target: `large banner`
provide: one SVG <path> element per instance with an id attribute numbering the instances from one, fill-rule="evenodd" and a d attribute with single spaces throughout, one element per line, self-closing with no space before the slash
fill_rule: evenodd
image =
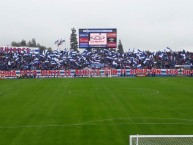
<path id="1" fill-rule="evenodd" d="M 77 69 L 75 70 L 16 70 L 4 71 L 0 71 L 0 77 L 3 78 L 15 78 L 23 76 L 28 76 L 37 78 L 40 77 L 104 77 L 111 76 L 113 77 L 126 76 L 130 77 L 139 75 L 152 76 L 192 76 L 193 74 L 193 70 L 189 70 L 169 69 L 80 69 L 82 70 Z"/>

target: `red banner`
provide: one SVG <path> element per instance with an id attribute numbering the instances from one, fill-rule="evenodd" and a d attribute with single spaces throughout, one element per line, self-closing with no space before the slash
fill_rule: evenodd
<path id="1" fill-rule="evenodd" d="M 111 69 L 105 68 L 107 69 L 85 69 L 67 70 L 16 70 L 4 71 L 0 71 L 0 76 L 7 77 L 29 76 L 45 76 L 43 77 L 50 76 L 63 76 L 67 77 L 78 76 L 107 76 L 111 75 L 116 76 L 134 76 L 140 74 L 152 75 L 167 76 L 171 76 L 182 75 L 186 76 L 191 75 L 193 74 L 193 70 L 188 70 L 170 69 Z"/>

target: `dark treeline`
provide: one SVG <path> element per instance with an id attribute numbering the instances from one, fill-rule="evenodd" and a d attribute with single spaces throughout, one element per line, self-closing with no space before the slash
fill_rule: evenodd
<path id="1" fill-rule="evenodd" d="M 40 44 L 36 42 L 35 38 L 33 38 L 33 39 L 28 41 L 28 42 L 25 40 L 24 39 L 19 42 L 12 41 L 11 44 L 12 46 L 19 47 L 23 46 L 32 47 L 38 47 L 40 50 L 40 52 L 44 52 L 42 51 L 47 50 L 51 52 L 52 50 L 53 49 L 49 47 L 47 48 L 46 46 L 40 45 Z"/>

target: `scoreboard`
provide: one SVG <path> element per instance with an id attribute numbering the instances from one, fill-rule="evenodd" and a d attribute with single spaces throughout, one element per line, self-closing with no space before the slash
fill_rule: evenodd
<path id="1" fill-rule="evenodd" d="M 79 48 L 116 48 L 117 46 L 117 29 L 113 28 L 108 28 L 106 29 L 79 29 Z"/>

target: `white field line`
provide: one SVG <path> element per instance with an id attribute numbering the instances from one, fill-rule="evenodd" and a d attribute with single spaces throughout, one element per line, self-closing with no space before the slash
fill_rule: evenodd
<path id="1" fill-rule="evenodd" d="M 75 124 L 73 125 L 82 125 L 95 122 L 95 123 L 97 122 L 110 121 L 121 120 L 125 120 L 140 119 L 147 119 L 162 120 L 167 120 L 182 121 L 186 121 L 186 124 L 188 122 L 192 122 L 193 124 L 193 120 L 187 119 L 172 118 L 160 118 L 146 117 L 134 117 L 132 118 L 114 118 L 110 119 L 96 120 L 84 122 Z M 137 124 L 135 123 L 128 123 L 131 124 Z M 136 123 L 139 124 L 144 124 L 144 123 Z M 146 124 L 148 123 L 145 123 L 145 125 Z M 127 122 L 126 124 L 128 124 Z"/>
<path id="2" fill-rule="evenodd" d="M 0 129 L 6 129 L 23 128 L 39 128 L 56 127 L 64 127 L 81 126 L 97 126 L 110 125 L 114 126 L 115 125 L 188 125 L 193 124 L 193 120 L 188 119 L 170 118 L 162 118 L 144 117 L 136 117 L 134 118 L 116 118 L 108 119 L 96 120 L 84 122 L 72 124 L 64 124 L 58 125 L 60 124 L 43 125 L 30 125 L 12 126 L 0 126 Z M 131 123 L 133 122 L 116 123 L 110 122 L 110 121 L 121 120 L 131 120 L 134 119 L 148 119 L 161 120 L 165 120 L 182 121 L 184 122 L 160 122 L 162 123 L 154 122 L 139 122 Z M 110 123 L 105 123 L 102 121 L 109 121 L 109 122 Z M 99 122 L 102 122 L 100 125 Z M 97 123 L 98 121 L 98 125 Z"/>
<path id="3" fill-rule="evenodd" d="M 155 90 L 146 88 L 127 88 L 130 90 L 143 90 L 147 92 L 143 92 L 143 95 L 141 96 L 152 95 L 156 95 L 160 93 L 159 90 Z"/>
<path id="4" fill-rule="evenodd" d="M 144 88 L 127 88 L 130 90 L 145 90 L 150 92 L 144 92 L 142 96 L 151 95 L 156 95 L 160 93 L 159 90 L 156 90 Z M 79 95 L 81 94 L 75 91 L 69 91 L 71 90 L 67 91 L 67 90 L 64 92 L 70 94 L 75 95 Z M 107 92 L 104 90 L 102 90 L 101 92 L 101 89 L 99 93 L 103 92 Z"/>

